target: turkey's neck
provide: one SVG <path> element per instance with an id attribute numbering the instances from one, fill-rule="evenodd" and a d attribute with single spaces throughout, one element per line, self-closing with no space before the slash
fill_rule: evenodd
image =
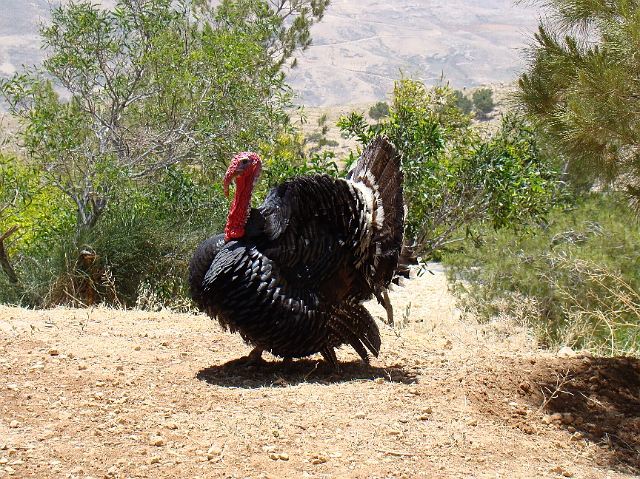
<path id="1" fill-rule="evenodd" d="M 246 174 L 236 178 L 236 191 L 231 205 L 227 223 L 224 231 L 225 241 L 229 241 L 235 239 L 243 237 L 245 233 L 245 226 L 248 217 L 254 182 L 254 175 Z"/>

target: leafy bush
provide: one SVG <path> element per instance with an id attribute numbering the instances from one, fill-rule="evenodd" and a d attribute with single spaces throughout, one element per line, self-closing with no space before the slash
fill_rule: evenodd
<path id="1" fill-rule="evenodd" d="M 472 97 L 473 104 L 476 112 L 476 116 L 481 118 L 484 117 L 494 109 L 495 105 L 493 99 L 493 91 L 488 88 L 483 88 L 477 90 L 473 92 Z"/>
<path id="2" fill-rule="evenodd" d="M 640 228 L 629 220 L 628 214 L 620 204 L 616 196 L 598 194 L 572 207 L 554 210 L 549 216 L 548 221 L 525 236 L 511 230 L 496 231 L 483 225 L 470 234 L 460 250 L 448 253 L 443 257 L 454 292 L 459 296 L 463 308 L 486 320 L 501 314 L 516 316 L 533 328 L 544 345 L 557 346 L 585 347 L 610 354 L 638 349 L 637 337 L 640 326 L 638 292 L 640 287 Z M 524 304 L 529 305 L 526 314 L 522 314 Z"/>
<path id="3" fill-rule="evenodd" d="M 458 90 L 453 91 L 454 100 L 453 104 L 461 110 L 466 114 L 470 114 L 473 108 L 473 103 L 462 91 Z"/>
<path id="4" fill-rule="evenodd" d="M 390 116 L 378 124 L 370 125 L 357 113 L 341 118 L 339 125 L 343 131 L 357 137 L 364 146 L 376 135 L 385 134 L 402 155 L 405 178 L 404 188 L 408 211 L 406 226 L 406 238 L 417 246 L 417 253 L 427 257 L 449 243 L 459 241 L 463 226 L 478 221 L 490 221 L 496 228 L 523 225 L 545 214 L 553 190 L 555 173 L 537 146 L 535 133 L 521 120 L 514 117 L 505 117 L 500 130 L 491 137 L 483 138 L 472 127 L 470 118 L 454 105 L 455 97 L 448 87 L 439 85 L 429 89 L 419 81 L 401 78 L 395 85 Z"/>
<path id="5" fill-rule="evenodd" d="M 380 101 L 370 108 L 368 113 L 369 117 L 377 121 L 389 115 L 390 111 L 388 103 Z"/>
<path id="6" fill-rule="evenodd" d="M 46 306 L 62 303 L 85 305 L 100 301 L 122 306 L 184 303 L 187 265 L 191 253 L 202 239 L 222 229 L 228 202 L 218 187 L 222 168 L 233 151 L 278 148 L 278 135 L 291 135 L 292 129 L 286 109 L 293 95 L 282 70 L 297 49 L 310 45 L 309 27 L 321 19 L 329 0 L 282 1 L 275 5 L 255 1 L 217 2 L 155 0 L 143 3 L 120 1 L 106 9 L 85 0 L 51 7 L 52 23 L 41 28 L 41 38 L 49 54 L 42 65 L 0 81 L 0 91 L 13 115 L 20 118 L 24 128 L 19 135 L 30 166 L 14 170 L 10 161 L 0 163 L 0 227 L 21 224 L 20 232 L 4 243 L 16 275 L 0 273 L 0 301 L 33 306 Z M 323 154 L 301 162 L 302 155 L 274 159 L 276 166 L 270 179 L 333 168 L 331 155 Z"/>
<path id="7" fill-rule="evenodd" d="M 222 231 L 231 198 L 225 198 L 222 188 L 222 171 L 203 172 L 199 169 L 174 166 L 157 172 L 149 181 L 122 180 L 120 194 L 113 198 L 94 227 L 78 232 L 75 226 L 75 205 L 59 189 L 41 182 L 40 173 L 23 165 L 13 157 L 0 157 L 0 178 L 2 182 L 0 227 L 5 229 L 16 224 L 22 228 L 6 241 L 8 256 L 19 280 L 16 284 L 0 269 L 0 302 L 35 307 L 46 307 L 63 304 L 81 307 L 101 302 L 120 307 L 129 307 L 186 309 L 190 304 L 187 281 L 188 264 L 195 248 L 206 238 Z M 327 173 L 338 176 L 338 167 L 330 153 L 305 155 L 303 136 L 282 134 L 273 142 L 264 144 L 261 153 L 265 163 L 265 174 L 257 186 L 255 204 L 261 201 L 272 186 L 298 175 Z"/>

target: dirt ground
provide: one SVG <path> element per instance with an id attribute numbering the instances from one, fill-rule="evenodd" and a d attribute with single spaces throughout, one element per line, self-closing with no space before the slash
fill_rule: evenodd
<path id="1" fill-rule="evenodd" d="M 407 282 L 391 294 L 398 325 L 394 329 L 380 322 L 383 339 L 381 355 L 366 366 L 348 347 L 339 350 L 344 372 L 336 375 L 318 356 L 298 361 L 287 372 L 273 357 L 265 368 L 247 369 L 236 361 L 250 351 L 238 336 L 222 332 L 214 322 L 202 315 L 103 309 L 64 309 L 34 311 L 0 306 L 0 477 L 75 478 L 525 478 L 543 477 L 612 478 L 632 477 L 640 474 L 640 361 L 627 358 L 602 359 L 568 351 L 561 354 L 540 351 L 527 332 L 502 321 L 482 326 L 459 318 L 440 271 Z M 382 316 L 382 309 L 372 304 L 373 315 Z"/>

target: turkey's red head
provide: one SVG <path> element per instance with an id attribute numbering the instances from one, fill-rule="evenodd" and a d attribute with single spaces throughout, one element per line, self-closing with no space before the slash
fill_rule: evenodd
<path id="1" fill-rule="evenodd" d="M 248 216 L 253 188 L 260 176 L 262 170 L 261 161 L 257 154 L 250 152 L 242 152 L 235 156 L 231 162 L 224 177 L 224 188 L 225 196 L 228 196 L 230 183 L 235 177 L 236 183 L 236 191 L 233 199 L 228 217 L 228 221 L 224 232 L 226 241 L 237 238 L 241 238 L 244 234 L 246 221 Z"/>

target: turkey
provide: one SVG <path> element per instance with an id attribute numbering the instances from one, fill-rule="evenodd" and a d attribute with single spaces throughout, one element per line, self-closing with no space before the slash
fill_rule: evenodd
<path id="1" fill-rule="evenodd" d="M 225 196 L 229 191 L 229 185 L 235 178 L 236 188 L 224 233 L 205 240 L 195 252 L 190 264 L 189 280 L 192 297 L 199 308 L 231 332 L 238 332 L 245 341 L 254 347 L 248 358 L 249 362 L 260 362 L 263 350 L 289 361 L 319 352 L 335 369 L 339 369 L 335 348 L 345 344 L 351 345 L 364 361 L 368 361 L 368 353 L 378 356 L 381 343 L 378 325 L 361 303 L 375 296 L 387 310 L 386 291 L 396 272 L 403 243 L 404 219 L 403 176 L 400 157 L 384 137 L 372 141 L 344 179 L 336 179 L 327 175 L 303 176 L 287 181 L 272 189 L 260 207 L 250 208 L 252 191 L 262 170 L 260 158 L 254 153 L 244 152 L 234 157 L 224 177 Z"/>

